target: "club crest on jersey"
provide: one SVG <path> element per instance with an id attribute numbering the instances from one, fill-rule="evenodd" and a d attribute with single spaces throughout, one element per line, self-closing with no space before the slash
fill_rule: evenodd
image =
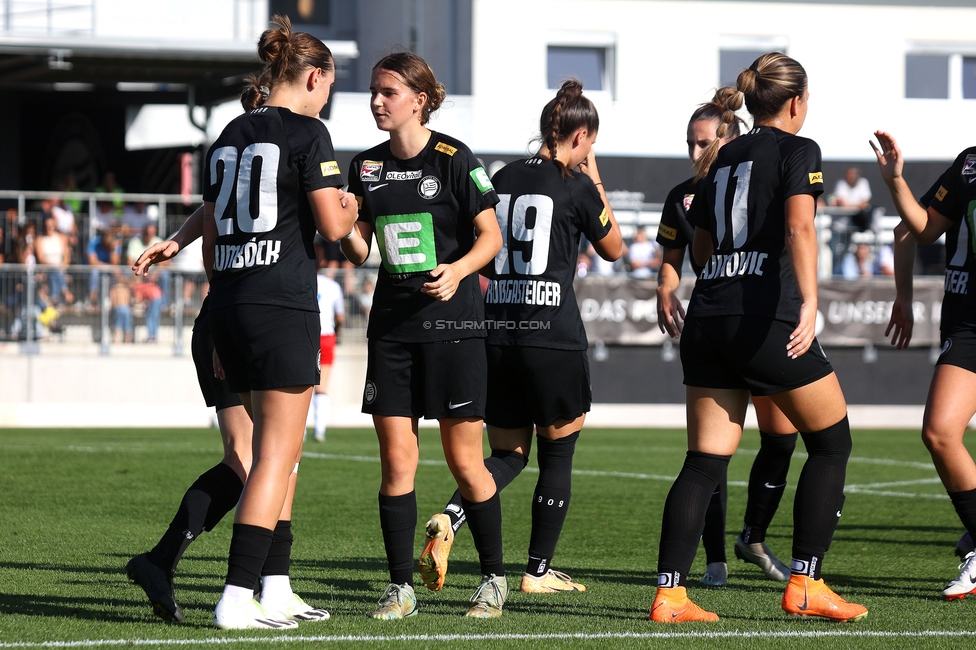
<path id="1" fill-rule="evenodd" d="M 371 404 L 375 401 L 376 397 L 377 390 L 376 385 L 372 380 L 367 380 L 364 391 L 364 400 L 366 404 Z"/>
<path id="2" fill-rule="evenodd" d="M 361 181 L 368 182 L 375 182 L 380 180 L 384 163 L 381 161 L 372 161 L 366 160 L 362 162 L 360 174 Z"/>
<path id="3" fill-rule="evenodd" d="M 685 211 L 689 210 L 692 204 L 695 194 L 685 194 L 683 200 L 683 207 Z"/>
<path id="4" fill-rule="evenodd" d="M 426 199 L 432 199 L 438 196 L 441 188 L 440 181 L 435 176 L 431 175 L 423 178 L 418 185 L 418 192 L 420 196 Z"/>
<path id="5" fill-rule="evenodd" d="M 961 172 L 962 176 L 969 176 L 976 175 L 976 154 L 969 154 L 966 158 L 963 165 Z"/>

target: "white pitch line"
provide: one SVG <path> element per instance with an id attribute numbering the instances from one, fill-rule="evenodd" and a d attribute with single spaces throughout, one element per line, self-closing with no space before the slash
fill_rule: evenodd
<path id="1" fill-rule="evenodd" d="M 846 486 L 851 488 L 866 489 L 874 489 L 886 487 L 892 487 L 929 484 L 941 484 L 941 479 L 938 477 L 932 477 L 932 478 L 887 482 L 882 482 L 866 484 L 858 484 Z"/>
<path id="2" fill-rule="evenodd" d="M 407 635 L 385 636 L 357 635 L 247 637 L 192 639 L 94 639 L 73 641 L 19 642 L 0 642 L 0 648 L 84 648 L 110 646 L 163 646 L 226 645 L 240 643 L 259 643 L 274 644 L 297 643 L 336 643 L 397 642 L 414 641 L 452 643 L 469 641 L 522 640 L 589 640 L 612 639 L 714 639 L 737 638 L 773 639 L 788 638 L 887 638 L 900 639 L 923 638 L 963 638 L 976 636 L 976 631 L 960 630 L 894 631 L 846 630 L 832 630 L 764 632 L 754 632 L 736 630 L 721 632 L 660 632 L 580 633 L 467 635 L 463 634 L 443 635 Z"/>

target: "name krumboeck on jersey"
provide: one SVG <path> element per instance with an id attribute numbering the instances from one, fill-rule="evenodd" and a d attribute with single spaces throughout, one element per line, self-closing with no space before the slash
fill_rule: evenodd
<path id="1" fill-rule="evenodd" d="M 277 263 L 281 252 L 281 240 L 260 240 L 253 239 L 242 245 L 219 244 L 215 246 L 215 255 L 213 267 L 214 271 L 222 271 L 271 265 Z"/>

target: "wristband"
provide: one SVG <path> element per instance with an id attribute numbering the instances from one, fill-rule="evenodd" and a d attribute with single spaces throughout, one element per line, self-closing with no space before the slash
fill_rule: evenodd
<path id="1" fill-rule="evenodd" d="M 343 239 L 352 239 L 356 233 L 356 230 L 355 225 L 352 230 L 345 236 L 344 235 Z"/>

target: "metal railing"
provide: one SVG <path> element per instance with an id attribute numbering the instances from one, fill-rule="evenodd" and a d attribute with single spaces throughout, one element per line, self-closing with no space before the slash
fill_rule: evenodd
<path id="1" fill-rule="evenodd" d="M 96 350 L 103 355 L 112 355 L 114 346 L 125 346 L 128 352 L 158 352 L 160 347 L 169 347 L 175 357 L 189 353 L 189 333 L 208 289 L 204 272 L 155 267 L 147 278 L 135 278 L 127 266 L 65 266 L 0 264 L 0 341 L 19 342 L 18 350 L 24 354 L 37 354 L 52 346 L 83 344 L 78 350 Z M 375 280 L 375 269 L 328 269 L 344 289 L 345 320 L 340 336 L 345 344 L 364 344 L 367 319 Z"/>

